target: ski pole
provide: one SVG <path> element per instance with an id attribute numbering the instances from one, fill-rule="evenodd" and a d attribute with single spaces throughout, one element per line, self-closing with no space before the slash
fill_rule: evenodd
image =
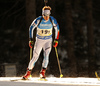
<path id="1" fill-rule="evenodd" d="M 97 73 L 96 71 L 95 74 L 98 80 L 100 80 L 100 78 Z"/>
<path id="2" fill-rule="evenodd" d="M 30 60 L 31 62 L 32 54 L 32 48 L 30 48 Z M 32 77 L 32 75 L 29 76 Z"/>
<path id="3" fill-rule="evenodd" d="M 55 46 L 55 50 L 58 63 L 60 74 L 60 78 L 64 77 L 63 76 L 63 73 L 62 75 L 60 64 L 57 51 L 57 48 Z"/>
<path id="4" fill-rule="evenodd" d="M 32 48 L 30 48 L 30 61 L 32 57 Z"/>

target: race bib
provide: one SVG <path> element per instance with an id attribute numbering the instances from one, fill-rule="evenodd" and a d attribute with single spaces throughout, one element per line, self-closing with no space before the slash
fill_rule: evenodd
<path id="1" fill-rule="evenodd" d="M 38 35 L 43 36 L 48 36 L 52 34 L 52 29 L 38 29 L 37 32 Z"/>

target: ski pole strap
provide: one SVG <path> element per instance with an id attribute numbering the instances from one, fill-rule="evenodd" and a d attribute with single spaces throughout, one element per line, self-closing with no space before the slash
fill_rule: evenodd
<path id="1" fill-rule="evenodd" d="M 57 39 L 56 41 L 55 39 L 54 42 L 58 43 Z"/>

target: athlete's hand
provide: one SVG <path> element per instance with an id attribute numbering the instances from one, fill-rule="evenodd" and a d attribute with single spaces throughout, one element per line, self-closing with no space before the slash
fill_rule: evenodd
<path id="1" fill-rule="evenodd" d="M 54 41 L 53 47 L 57 47 L 58 45 L 58 40 L 56 38 Z"/>
<path id="2" fill-rule="evenodd" d="M 29 47 L 32 48 L 33 48 L 34 41 L 33 43 L 32 39 L 30 39 L 29 42 Z"/>

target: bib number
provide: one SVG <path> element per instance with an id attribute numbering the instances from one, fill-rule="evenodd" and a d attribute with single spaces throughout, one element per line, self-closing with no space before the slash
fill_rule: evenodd
<path id="1" fill-rule="evenodd" d="M 38 35 L 43 36 L 48 36 L 52 34 L 52 30 L 50 29 L 40 29 L 37 31 Z"/>

